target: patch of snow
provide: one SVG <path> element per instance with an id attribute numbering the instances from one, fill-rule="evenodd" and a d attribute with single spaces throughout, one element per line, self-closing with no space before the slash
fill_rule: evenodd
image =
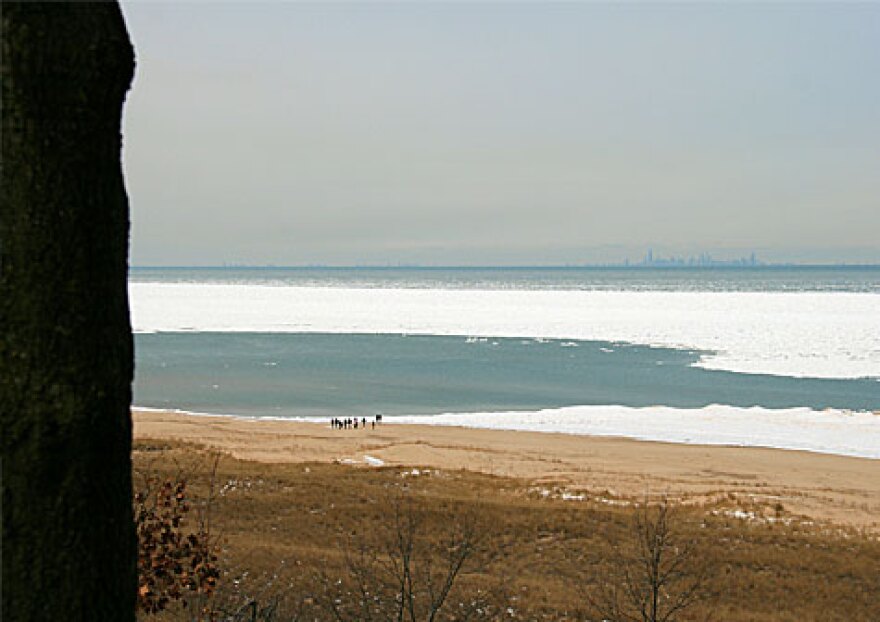
<path id="1" fill-rule="evenodd" d="M 657 406 L 638 408 L 616 405 L 585 405 L 533 411 L 455 413 L 388 417 L 388 423 L 440 425 L 492 429 L 624 437 L 646 440 L 680 443 L 781 448 L 880 459 L 880 416 L 870 412 L 857 412 L 829 409 L 819 411 L 808 408 L 771 409 L 759 407 L 746 408 L 715 404 L 694 409 Z"/>

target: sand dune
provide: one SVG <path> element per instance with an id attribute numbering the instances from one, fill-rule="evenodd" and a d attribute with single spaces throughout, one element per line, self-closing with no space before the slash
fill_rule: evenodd
<path id="1" fill-rule="evenodd" d="M 880 460 L 875 460 L 786 450 L 675 444 L 559 434 L 384 423 L 376 429 L 334 430 L 325 424 L 188 415 L 161 411 L 134 411 L 134 438 L 179 440 L 230 453 L 239 458 L 264 462 L 325 462 L 340 461 L 373 469 L 378 465 L 464 469 L 527 480 L 529 485 L 562 487 L 571 493 L 580 491 L 610 499 L 637 498 L 647 494 L 664 494 L 694 503 L 728 496 L 762 505 L 782 504 L 787 512 L 880 533 Z"/>

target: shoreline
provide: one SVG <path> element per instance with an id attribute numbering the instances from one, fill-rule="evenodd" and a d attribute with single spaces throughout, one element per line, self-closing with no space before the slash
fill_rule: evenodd
<path id="1" fill-rule="evenodd" d="M 375 429 L 335 430 L 322 423 L 145 409 L 132 408 L 135 441 L 160 440 L 192 443 L 242 459 L 267 463 L 341 463 L 366 468 L 381 466 L 466 470 L 522 480 L 529 486 L 575 495 L 584 494 L 606 502 L 630 502 L 648 495 L 663 495 L 688 503 L 710 503 L 722 499 L 734 500 L 745 507 L 773 507 L 779 504 L 792 516 L 880 533 L 880 460 L 788 449 L 674 443 L 555 432 L 518 431 L 400 423 L 388 419 Z"/>
<path id="2" fill-rule="evenodd" d="M 746 448 L 804 452 L 876 460 L 880 460 L 880 410 L 817 409 L 801 407 L 775 409 L 758 406 L 744 407 L 712 404 L 694 408 L 658 406 L 635 407 L 620 405 L 593 405 L 553 407 L 536 410 L 506 410 L 471 412 L 448 412 L 425 415 L 386 415 L 385 424 L 451 427 L 466 429 L 556 434 L 711 447 Z M 865 423 L 877 424 L 875 430 L 864 429 L 859 437 L 863 445 L 855 448 L 851 439 L 837 439 L 837 445 L 817 445 L 806 442 L 802 420 L 799 428 L 790 429 L 795 422 L 791 418 L 805 415 L 814 420 L 810 423 L 829 423 L 823 420 L 828 415 L 848 418 L 859 417 Z M 760 421 L 769 415 L 786 414 L 789 418 L 785 421 L 786 433 L 801 431 L 796 445 L 782 444 L 789 441 L 776 436 L 777 444 L 764 444 L 742 436 L 743 420 L 731 426 L 731 419 L 758 412 Z M 343 418 L 352 416 L 255 415 L 193 411 L 182 409 L 132 405 L 131 411 L 163 412 L 202 417 L 226 417 L 248 421 L 274 421 L 292 423 L 326 424 L 333 418 Z M 588 414 L 589 424 L 576 417 L 564 418 L 579 413 Z M 679 416 L 679 421 L 656 421 L 664 416 Z M 718 421 L 726 422 L 729 429 L 719 431 Z M 819 436 L 834 433 L 831 429 L 819 430 Z M 637 419 L 642 412 L 650 416 L 646 419 Z M 877 446 L 863 440 L 873 440 L 876 435 Z M 551 416 L 551 421 L 542 420 L 545 415 Z M 707 437 L 707 428 L 715 428 Z M 754 426 L 767 422 L 746 423 Z M 720 418 L 713 422 L 712 415 Z M 606 420 L 595 423 L 597 418 Z"/>

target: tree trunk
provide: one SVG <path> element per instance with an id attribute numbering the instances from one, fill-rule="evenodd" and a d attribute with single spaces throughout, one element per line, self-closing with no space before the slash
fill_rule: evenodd
<path id="1" fill-rule="evenodd" d="M 131 506 L 131 436 L 130 405 L 133 365 L 127 294 L 128 207 L 120 163 L 122 105 L 133 75 L 134 59 L 121 11 L 117 3 L 2 3 L 2 212 L 0 216 L 0 419 L 2 426 L 2 614 L 3 620 L 134 620 L 136 581 L 135 539 Z"/>

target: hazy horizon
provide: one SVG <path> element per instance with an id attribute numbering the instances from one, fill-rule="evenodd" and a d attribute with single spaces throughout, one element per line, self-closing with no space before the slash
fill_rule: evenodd
<path id="1" fill-rule="evenodd" d="M 834 263 L 784 262 L 762 262 L 756 265 L 739 265 L 732 263 L 725 265 L 700 265 L 696 264 L 670 265 L 645 265 L 638 262 L 625 260 L 620 262 L 550 264 L 552 263 L 514 264 L 433 264 L 401 263 L 365 263 L 361 264 L 323 263 L 296 264 L 252 263 L 236 263 L 232 262 L 193 264 L 130 264 L 129 269 L 295 269 L 299 270 L 318 269 L 387 269 L 391 270 L 424 269 L 474 270 L 487 269 L 491 270 L 520 269 L 601 269 L 606 268 L 621 269 L 676 270 L 685 269 L 702 270 L 800 268 L 859 268 L 880 269 L 880 263 L 838 262 Z"/>
<path id="2" fill-rule="evenodd" d="M 880 264 L 880 22 L 880 5 L 860 4 L 432 4 L 158 3 L 122 3 L 137 56 L 136 78 L 125 108 L 124 163 L 132 213 L 132 265 L 375 266 L 480 266 L 596 264 L 639 260 L 649 247 L 662 256 L 710 254 L 724 260 L 755 253 L 765 262 L 805 264 Z"/>

